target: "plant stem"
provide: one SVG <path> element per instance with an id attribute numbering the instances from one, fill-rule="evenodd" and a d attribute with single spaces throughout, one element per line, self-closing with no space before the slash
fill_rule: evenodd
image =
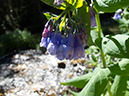
<path id="1" fill-rule="evenodd" d="M 111 89 L 110 91 L 111 88 L 109 80 L 107 84 L 107 88 L 109 95 L 110 96 L 112 96 Z"/>
<path id="2" fill-rule="evenodd" d="M 98 38 L 102 39 L 101 38 L 101 26 L 99 16 L 99 14 L 97 14 L 95 15 L 97 26 Z M 106 68 L 106 64 L 103 51 L 102 52 L 101 48 L 99 48 L 101 56 L 102 61 L 103 63 L 103 67 Z"/>
<path id="3" fill-rule="evenodd" d="M 95 15 L 97 26 L 98 38 L 102 39 L 101 38 L 101 26 L 99 16 L 99 14 L 97 14 Z M 103 63 L 103 67 L 106 68 L 106 63 L 103 51 L 102 52 L 101 48 L 99 48 L 101 56 L 102 61 Z M 107 84 L 107 88 L 109 95 L 110 96 L 112 96 L 110 89 L 111 89 L 110 86 L 109 80 Z"/>

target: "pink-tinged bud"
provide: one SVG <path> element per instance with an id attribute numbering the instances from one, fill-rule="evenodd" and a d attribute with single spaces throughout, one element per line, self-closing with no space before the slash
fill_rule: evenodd
<path id="1" fill-rule="evenodd" d="M 46 38 L 47 37 L 47 33 L 45 32 L 43 32 L 42 35 L 42 37 Z"/>
<path id="2" fill-rule="evenodd" d="M 44 28 L 44 32 L 47 33 L 48 31 L 48 29 L 46 28 Z"/>

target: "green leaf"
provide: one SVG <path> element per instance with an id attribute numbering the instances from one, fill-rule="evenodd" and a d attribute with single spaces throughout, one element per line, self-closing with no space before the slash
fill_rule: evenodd
<path id="1" fill-rule="evenodd" d="M 62 31 L 62 29 L 64 26 L 66 22 L 66 18 L 67 14 L 66 13 L 62 20 L 59 26 L 60 31 Z"/>
<path id="2" fill-rule="evenodd" d="M 83 5 L 83 0 L 76 0 L 75 4 L 74 5 L 76 9 L 82 7 Z"/>
<path id="3" fill-rule="evenodd" d="M 69 90 L 70 93 L 74 96 L 78 96 L 79 93 Z"/>
<path id="4" fill-rule="evenodd" d="M 90 80 L 87 84 L 79 94 L 78 96 L 100 96 L 103 92 L 106 87 L 106 86 L 108 82 L 108 77 L 110 74 L 110 73 L 109 69 L 104 69 L 98 68 L 94 70 L 97 72 L 95 72 Z"/>
<path id="5" fill-rule="evenodd" d="M 50 6 L 52 6 L 58 9 L 65 10 L 66 8 L 66 4 L 64 2 L 60 5 L 54 5 L 54 0 L 41 0 L 41 1 Z"/>
<path id="6" fill-rule="evenodd" d="M 109 66 L 109 70 L 110 70 L 112 74 L 118 75 L 125 76 L 129 75 L 129 59 L 123 59 L 117 64 L 115 64 L 110 67 Z"/>
<path id="7" fill-rule="evenodd" d="M 93 0 L 93 5 L 98 11 L 109 12 L 114 12 L 119 9 L 124 7 L 129 6 L 129 0 Z"/>
<path id="8" fill-rule="evenodd" d="M 101 47 L 101 43 L 102 39 L 100 37 L 99 39 L 98 33 L 96 27 L 93 31 L 92 29 L 90 33 L 93 43 L 99 47 L 100 49 Z M 103 37 L 103 33 L 101 31 L 101 37 Z"/>
<path id="9" fill-rule="evenodd" d="M 102 49 L 105 54 L 108 55 L 115 57 L 122 58 L 129 58 L 129 36 L 124 34 L 123 35 L 119 34 L 118 35 L 110 36 L 112 35 L 103 38 L 102 43 Z"/>
<path id="10" fill-rule="evenodd" d="M 65 0 L 67 7 L 66 5 L 66 9 L 68 9 L 72 11 L 83 6 L 83 0 Z"/>
<path id="11" fill-rule="evenodd" d="M 47 13 L 43 13 L 47 19 L 48 21 L 51 17 L 51 16 L 49 12 L 45 12 Z"/>
<path id="12" fill-rule="evenodd" d="M 115 79 L 111 88 L 112 96 L 125 96 L 126 88 L 127 90 L 127 82 L 128 76 L 120 76 L 116 75 Z"/>
<path id="13" fill-rule="evenodd" d="M 78 88 L 83 88 L 88 82 L 92 76 L 92 73 L 88 73 L 86 74 L 73 79 L 69 80 L 65 82 L 61 82 L 62 85 L 71 85 Z"/>
<path id="14" fill-rule="evenodd" d="M 117 21 L 119 24 L 120 28 L 123 27 L 128 28 L 129 22 L 129 20 L 124 19 L 126 18 L 122 18 L 114 21 Z"/>

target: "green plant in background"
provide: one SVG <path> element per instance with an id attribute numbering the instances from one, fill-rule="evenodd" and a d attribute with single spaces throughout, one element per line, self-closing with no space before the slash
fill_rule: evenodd
<path id="1" fill-rule="evenodd" d="M 114 15 L 114 20 L 116 20 L 118 22 L 120 30 L 121 33 L 126 33 L 129 32 L 129 8 L 128 7 L 125 7 L 125 8 L 121 9 L 118 10 L 118 11 L 117 10 L 115 15 L 118 14 L 119 16 L 116 16 L 119 17 L 119 19 L 118 18 L 116 19 Z M 121 11 L 120 10 L 121 10 Z M 120 11 L 120 12 L 119 11 Z"/>
<path id="2" fill-rule="evenodd" d="M 90 47 L 89 52 L 92 59 L 89 63 L 93 63 L 95 65 L 95 69 L 92 71 L 86 74 L 81 76 L 65 82 L 61 82 L 62 85 L 70 85 L 74 86 L 78 88 L 82 88 L 82 90 L 78 93 L 74 92 L 70 90 L 71 93 L 75 96 L 129 96 L 129 82 L 128 78 L 129 74 L 129 36 L 128 34 L 124 34 L 108 35 L 104 36 L 101 27 L 99 16 L 100 12 L 106 13 L 107 12 L 114 12 L 119 9 L 125 7 L 129 6 L 129 1 L 127 0 L 92 0 L 91 4 L 89 4 L 89 5 L 93 5 L 89 7 L 87 1 L 79 0 L 55 0 L 56 4 L 55 6 L 53 0 L 41 0 L 45 3 L 58 9 L 59 9 L 63 10 L 62 14 L 56 17 L 51 16 L 47 14 L 47 18 L 49 16 L 50 17 L 56 21 L 58 21 L 58 19 L 62 17 L 62 21 L 58 24 L 59 26 L 60 32 L 62 32 L 63 28 L 66 23 L 67 19 L 70 19 L 71 22 L 75 21 L 74 24 L 76 25 L 80 18 L 81 18 L 85 28 L 87 29 L 88 40 L 86 40 L 87 43 Z M 89 8 L 91 8 L 94 10 L 94 13 L 97 26 L 93 28 L 90 28 L 90 21 L 92 21 L 92 17 L 91 19 L 88 14 L 90 13 Z M 70 16 L 69 12 L 73 12 L 72 13 L 71 19 Z M 79 28 L 76 26 L 74 26 L 74 28 Z M 44 40 L 40 42 L 44 43 Z M 98 57 L 97 54 L 101 54 Z M 68 15 L 69 18 L 67 18 L 67 13 Z M 42 38 L 44 39 L 45 38 L 46 40 L 46 37 Z M 96 51 L 96 49 L 98 50 L 100 51 Z M 101 60 L 100 61 L 100 62 L 97 61 Z"/>
<path id="3" fill-rule="evenodd" d="M 32 35 L 30 32 L 25 29 L 22 31 L 18 29 L 14 30 L 13 32 L 9 31 L 7 33 L 0 36 L 0 40 L 1 48 L 0 46 L 1 51 L 0 56 L 4 55 L 6 53 L 10 52 L 14 50 L 18 50 L 25 49 L 36 48 L 38 41 L 39 43 L 39 37 L 38 39 L 36 35 Z"/>

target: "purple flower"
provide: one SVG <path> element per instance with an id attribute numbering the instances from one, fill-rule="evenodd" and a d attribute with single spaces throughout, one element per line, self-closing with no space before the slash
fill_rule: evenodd
<path id="1" fill-rule="evenodd" d="M 60 46 L 62 37 L 61 33 L 56 33 L 55 37 L 57 41 L 57 42 Z"/>
<path id="2" fill-rule="evenodd" d="M 56 5 L 60 5 L 64 0 L 54 0 L 54 4 Z"/>
<path id="3" fill-rule="evenodd" d="M 91 27 L 93 27 L 97 26 L 95 17 L 94 16 L 90 18 L 91 20 Z"/>
<path id="4" fill-rule="evenodd" d="M 74 59 L 76 60 L 80 58 L 85 56 L 84 49 L 84 48 L 81 41 L 80 36 L 77 34 L 76 33 L 75 40 L 76 41 L 74 41 L 76 45 L 74 51 Z"/>
<path id="5" fill-rule="evenodd" d="M 93 12 L 92 8 L 90 7 L 89 6 L 90 13 L 91 25 L 91 27 L 93 27 L 97 26 L 96 22 L 95 15 Z"/>
<path id="6" fill-rule="evenodd" d="M 53 35 L 50 39 L 49 43 L 47 47 L 47 51 L 52 55 L 55 55 L 57 53 L 58 45 L 58 44 L 55 38 L 55 35 Z"/>
<path id="7" fill-rule="evenodd" d="M 72 59 L 73 58 L 74 46 L 74 36 L 70 33 L 69 37 L 68 38 L 68 42 L 65 49 L 64 50 L 64 54 L 66 59 Z"/>
<path id="8" fill-rule="evenodd" d="M 113 19 L 117 20 L 122 18 L 122 16 L 121 15 L 116 13 L 113 18 Z"/>
<path id="9" fill-rule="evenodd" d="M 63 44 L 59 46 L 57 53 L 57 57 L 60 61 L 61 60 L 65 59 L 64 52 L 65 47 L 66 49 L 66 45 Z"/>
<path id="10" fill-rule="evenodd" d="M 46 38 L 42 37 L 40 44 L 40 47 L 45 47 L 45 49 L 48 45 L 50 41 L 50 38 Z"/>
<path id="11" fill-rule="evenodd" d="M 65 38 L 62 38 L 61 41 L 61 45 L 58 47 L 57 56 L 58 59 L 61 60 L 65 59 L 64 51 L 66 47 L 67 40 L 66 36 Z"/>
<path id="12" fill-rule="evenodd" d="M 121 13 L 123 12 L 122 9 L 118 9 L 115 13 L 113 19 L 117 20 L 122 18 Z"/>

